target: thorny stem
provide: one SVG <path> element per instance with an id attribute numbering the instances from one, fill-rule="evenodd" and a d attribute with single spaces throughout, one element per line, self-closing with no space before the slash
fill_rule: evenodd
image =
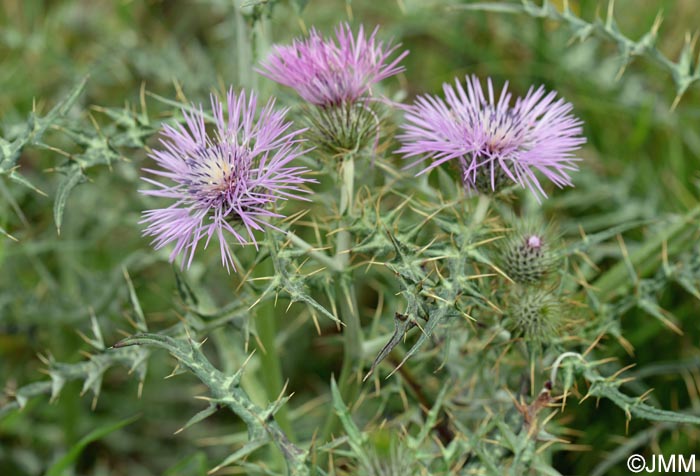
<path id="1" fill-rule="evenodd" d="M 251 402 L 264 407 L 267 401 L 274 401 L 277 395 L 272 395 L 268 387 L 268 381 L 270 377 L 268 373 L 268 364 L 265 360 L 265 353 L 260 351 L 261 357 L 262 372 L 246 372 L 241 375 L 240 386 L 250 398 Z M 245 359 L 239 355 L 237 343 L 230 332 L 225 329 L 219 329 L 211 334 L 211 341 L 216 345 L 217 351 L 221 358 L 224 374 L 232 374 L 238 370 Z M 271 446 L 265 450 L 269 451 L 270 459 L 278 467 L 284 467 L 285 463 L 282 452 L 276 446 Z M 283 405 L 275 416 L 275 420 L 280 424 L 280 412 L 287 408 Z M 265 309 L 259 310 L 257 319 L 258 333 L 260 335 L 259 326 L 260 312 L 265 313 Z M 259 306 L 262 308 L 270 301 L 266 301 Z"/>
<path id="2" fill-rule="evenodd" d="M 609 2 L 608 12 L 605 21 L 597 20 L 593 22 L 589 22 L 576 15 L 565 0 L 563 8 L 555 7 L 553 1 L 537 2 L 531 0 L 521 0 L 519 6 L 517 2 L 504 4 L 497 2 L 488 2 L 452 6 L 451 9 L 477 10 L 505 13 L 524 13 L 534 18 L 548 19 L 566 24 L 574 31 L 572 38 L 576 38 L 582 41 L 594 34 L 598 34 L 616 43 L 622 60 L 621 67 L 618 73 L 618 77 L 622 75 L 630 62 L 637 56 L 645 55 L 670 73 L 676 87 L 676 97 L 670 109 L 674 109 L 687 89 L 694 83 L 700 81 L 700 69 L 685 66 L 686 61 L 692 63 L 693 40 L 688 36 L 681 56 L 676 63 L 670 59 L 655 46 L 658 31 L 661 25 L 662 16 L 658 15 L 651 28 L 640 40 L 635 41 L 626 36 L 618 29 L 614 18 L 613 9 L 614 1 Z"/>
<path id="3" fill-rule="evenodd" d="M 353 205 L 354 187 L 354 158 L 352 154 L 348 154 L 343 159 L 341 166 L 340 195 L 340 230 L 337 234 L 336 253 L 334 260 L 337 264 L 337 269 L 343 274 L 339 279 L 336 287 L 342 321 L 345 325 L 343 332 L 344 351 L 343 362 L 338 380 L 338 385 L 343 401 L 350 402 L 354 400 L 359 389 L 359 380 L 352 377 L 359 364 L 362 354 L 362 333 L 355 287 L 349 276 L 350 252 L 352 245 L 352 237 L 347 228 Z M 335 429 L 339 421 L 332 411 L 325 421 L 320 437 L 320 441 L 326 441 Z"/>
<path id="4" fill-rule="evenodd" d="M 249 446 L 258 447 L 268 441 L 273 441 L 285 458 L 289 474 L 296 476 L 309 476 L 309 469 L 306 463 L 307 451 L 293 444 L 279 426 L 269 409 L 265 410 L 254 404 L 248 395 L 239 385 L 243 367 L 233 375 L 225 374 L 214 367 L 201 349 L 202 343 L 197 343 L 191 340 L 177 339 L 165 335 L 145 333 L 135 335 L 117 343 L 111 348 L 116 349 L 134 345 L 154 345 L 165 349 L 208 387 L 211 393 L 210 402 L 229 407 L 248 426 Z"/>
<path id="5" fill-rule="evenodd" d="M 284 387 L 284 383 L 279 353 L 275 341 L 277 330 L 274 300 L 268 299 L 260 303 L 256 308 L 256 328 L 259 340 L 263 348 L 260 353 L 262 368 L 262 378 L 268 398 L 271 402 L 279 397 Z M 289 419 L 287 405 L 282 405 L 276 413 L 275 418 L 282 429 L 291 441 L 295 441 L 292 424 Z M 268 275 L 275 273 L 271 261 L 261 263 L 262 272 Z"/>

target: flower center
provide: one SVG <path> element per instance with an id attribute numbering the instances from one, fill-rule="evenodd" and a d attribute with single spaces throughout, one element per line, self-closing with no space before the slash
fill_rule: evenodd
<path id="1" fill-rule="evenodd" d="M 532 248 L 537 249 L 541 248 L 542 244 L 542 240 L 539 236 L 535 235 L 531 235 L 531 236 L 527 238 L 527 243 L 528 247 Z"/>
<path id="2" fill-rule="evenodd" d="M 217 147 L 205 150 L 195 159 L 189 160 L 190 171 L 189 192 L 199 201 L 208 206 L 227 201 L 239 182 L 242 174 L 241 166 L 244 162 L 244 156 L 248 151 L 223 150 Z"/>
<path id="3" fill-rule="evenodd" d="M 498 153 L 511 146 L 519 140 L 522 133 L 522 122 L 519 114 L 512 109 L 498 109 L 491 105 L 482 105 L 477 120 L 479 123 L 478 127 L 483 131 L 485 140 L 483 148 L 490 153 Z"/>

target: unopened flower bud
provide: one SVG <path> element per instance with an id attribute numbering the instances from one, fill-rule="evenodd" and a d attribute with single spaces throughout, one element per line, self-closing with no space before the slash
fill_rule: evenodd
<path id="1" fill-rule="evenodd" d="M 552 250 L 550 244 L 551 238 L 544 233 L 538 232 L 523 232 L 517 231 L 507 239 L 501 251 L 501 260 L 505 273 L 514 281 L 521 284 L 531 284 L 543 281 L 553 269 L 557 262 L 556 255 Z"/>
<path id="2" fill-rule="evenodd" d="M 557 335 L 563 321 L 561 301 L 547 290 L 539 290 L 525 289 L 513 295 L 508 307 L 508 314 L 511 319 L 515 332 L 521 334 L 526 341 L 530 341 L 543 343 L 549 341 Z"/>

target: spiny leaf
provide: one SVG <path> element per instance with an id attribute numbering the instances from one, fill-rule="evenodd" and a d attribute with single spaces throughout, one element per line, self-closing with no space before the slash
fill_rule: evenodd
<path id="1" fill-rule="evenodd" d="M 38 144 L 46 129 L 53 124 L 60 118 L 66 115 L 78 98 L 84 89 L 88 78 L 84 77 L 76 84 L 65 98 L 58 103 L 44 117 L 37 117 L 33 112 L 29 116 L 24 132 L 20 135 L 11 143 L 4 140 L 0 144 L 0 173 L 9 173 L 13 172 L 19 158 L 24 147 L 29 144 Z M 32 185 L 20 176 L 13 179 L 19 183 L 23 183 L 33 189 Z"/>
<path id="2" fill-rule="evenodd" d="M 226 466 L 230 465 L 244 458 L 258 449 L 262 447 L 267 443 L 267 439 L 255 439 L 249 441 L 242 447 L 226 458 L 220 463 L 209 471 L 209 475 L 215 472 Z"/>
<path id="3" fill-rule="evenodd" d="M 86 85 L 89 78 L 88 76 L 84 76 L 81 80 L 78 81 L 65 98 L 55 105 L 50 112 L 39 121 L 44 129 L 59 117 L 65 116 L 69 111 L 82 93 Z M 35 138 L 38 138 L 35 131 Z"/>
<path id="4" fill-rule="evenodd" d="M 669 257 L 693 243 L 687 238 L 697 232 L 696 220 L 700 212 L 700 207 L 696 207 L 688 212 L 674 223 L 668 225 L 654 236 L 647 239 L 644 245 L 630 255 L 630 260 L 642 278 L 656 267 L 661 260 L 661 248 L 666 242 Z M 629 280 L 627 264 L 621 261 L 603 274 L 593 283 L 593 288 L 601 301 L 607 301 L 616 294 L 624 293 L 632 284 Z"/>
<path id="5" fill-rule="evenodd" d="M 140 304 L 140 302 L 136 293 L 132 282 L 126 269 L 127 268 L 123 268 L 123 272 L 127 285 L 130 299 L 135 316 L 135 324 L 137 329 L 141 332 L 145 332 L 148 330 L 144 314 Z"/>
<path id="6" fill-rule="evenodd" d="M 0 138 L 0 171 L 6 170 L 3 165 L 7 163 L 8 170 L 10 168 L 9 164 L 11 163 L 12 149 L 12 144 L 8 141 L 1 137 Z"/>
<path id="7" fill-rule="evenodd" d="M 49 394 L 52 402 L 56 400 L 66 382 L 76 380 L 84 380 L 84 390 L 91 389 L 99 393 L 99 379 L 106 370 L 117 365 L 122 365 L 136 371 L 141 381 L 145 378 L 146 367 L 145 363 L 149 354 L 147 350 L 142 348 L 124 349 L 92 355 L 89 360 L 76 363 L 65 363 L 55 362 L 53 358 L 49 357 L 45 359 L 48 366 L 47 372 L 51 381 L 35 382 L 22 387 L 15 392 L 15 401 L 0 405 L 0 417 L 25 406 L 29 399 L 37 396 Z"/>
<path id="8" fill-rule="evenodd" d="M 334 409 L 343 426 L 348 437 L 348 441 L 356 456 L 361 459 L 366 459 L 367 457 L 363 446 L 365 442 L 366 438 L 353 421 L 349 411 L 343 400 L 334 377 L 331 380 L 331 391 Z"/>
<path id="9" fill-rule="evenodd" d="M 376 368 L 391 352 L 403 339 L 404 335 L 417 324 L 406 315 L 398 313 L 395 313 L 394 320 L 394 332 L 389 340 L 380 351 L 374 360 L 369 371 L 362 380 L 364 381 L 371 376 Z"/>
<path id="10" fill-rule="evenodd" d="M 427 323 L 421 328 L 421 332 L 418 338 L 414 344 L 409 350 L 394 371 L 394 372 L 404 365 L 407 360 L 414 355 L 430 336 L 431 336 L 438 325 L 444 322 L 449 318 L 459 315 L 457 312 L 451 309 L 452 305 L 450 304 L 445 303 L 433 309 L 429 314 Z"/>
<path id="11" fill-rule="evenodd" d="M 189 113 L 193 113 L 200 114 L 207 120 L 214 123 L 214 117 L 210 114 L 197 108 L 196 106 L 192 105 L 188 105 L 159 95 L 151 92 L 146 92 L 149 96 L 165 104 L 176 108 L 179 110 L 183 110 Z"/>
<path id="12" fill-rule="evenodd" d="M 201 411 L 197 413 L 192 417 L 179 429 L 174 433 L 177 434 L 183 431 L 193 425 L 207 418 L 218 411 L 219 407 L 215 404 L 211 403 L 208 407 Z"/>
<path id="13" fill-rule="evenodd" d="M 338 324 L 341 324 L 341 321 L 313 298 L 309 294 L 306 290 L 305 277 L 301 276 L 290 270 L 290 260 L 284 256 L 284 252 L 279 250 L 277 243 L 273 239 L 268 239 L 269 250 L 273 263 L 276 275 L 273 280 L 263 294 L 261 298 L 276 288 L 285 291 L 293 302 L 303 302 L 315 309 Z"/>
<path id="14" fill-rule="evenodd" d="M 609 240 L 624 232 L 649 224 L 650 220 L 636 220 L 630 222 L 621 224 L 594 234 L 587 234 L 579 241 L 573 243 L 564 249 L 562 253 L 565 257 L 580 252 L 584 252 L 594 246 Z"/>
<path id="15" fill-rule="evenodd" d="M 447 392 L 453 386 L 447 384 L 443 385 L 433 405 L 428 413 L 426 418 L 418 435 L 414 438 L 409 438 L 409 446 L 417 450 L 423 442 L 429 437 L 430 433 L 437 424 L 438 420 Z"/>
<path id="16" fill-rule="evenodd" d="M 678 326 L 677 319 L 671 314 L 661 308 L 653 297 L 640 297 L 637 302 L 637 307 L 643 310 L 657 319 L 663 324 L 681 336 L 683 333 Z"/>
<path id="17" fill-rule="evenodd" d="M 24 186 L 37 193 L 44 196 L 47 196 L 47 194 L 35 186 L 27 179 L 16 170 L 12 170 L 8 175 L 11 180 L 23 186 Z"/>
<path id="18" fill-rule="evenodd" d="M 638 398 L 634 398 L 624 394 L 618 389 L 615 383 L 604 381 L 598 381 L 593 383 L 588 393 L 592 396 L 608 398 L 627 413 L 629 417 L 634 417 L 654 421 L 685 423 L 698 425 L 700 422 L 700 417 L 693 415 L 680 413 L 656 408 L 644 403 Z"/>
<path id="19" fill-rule="evenodd" d="M 67 199 L 72 190 L 79 184 L 85 181 L 86 178 L 81 168 L 76 165 L 72 165 L 68 170 L 66 174 L 59 184 L 53 210 L 54 219 L 58 234 L 60 234 L 64 211 Z"/>

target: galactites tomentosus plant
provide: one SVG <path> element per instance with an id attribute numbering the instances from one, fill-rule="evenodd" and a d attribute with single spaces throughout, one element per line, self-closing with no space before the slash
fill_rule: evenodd
<path id="1" fill-rule="evenodd" d="M 500 30 L 456 10 L 437 19 L 421 2 L 407 2 L 396 15 L 380 15 L 385 3 L 357 19 L 383 18 L 385 25 L 370 31 L 341 22 L 329 38 L 321 24 L 290 45 L 276 45 L 265 59 L 270 33 L 287 35 L 272 12 L 292 6 L 304 31 L 303 2 L 217 2 L 214 34 L 187 35 L 190 15 L 179 17 L 177 51 L 159 48 L 155 57 L 134 49 L 135 69 L 166 77 L 166 84 L 143 82 L 138 107 L 81 109 L 83 100 L 101 94 L 101 73 L 80 84 L 44 116 L 38 111 L 0 140 L 0 176 L 56 194 L 52 213 L 61 237 L 44 234 L 40 203 L 0 181 L 0 193 L 12 206 L 0 208 L 0 233 L 18 242 L 0 241 L 0 261 L 14 279 L 0 281 L 0 371 L 25 357 L 6 352 L 18 335 L 41 347 L 48 334 L 58 337 L 41 359 L 48 377 L 27 385 L 19 374 L 0 397 L 0 470 L 21 476 L 70 473 L 217 474 L 352 476 L 626 474 L 625 455 L 663 445 L 669 431 L 682 451 L 694 444 L 698 397 L 669 374 L 694 375 L 699 367 L 687 298 L 700 296 L 699 208 L 693 193 L 674 187 L 683 205 L 665 203 L 675 214 L 662 213 L 658 197 L 636 173 L 645 170 L 644 152 L 661 119 L 634 118 L 625 127 L 611 99 L 592 105 L 591 78 L 548 73 L 568 69 L 551 54 L 538 55 L 537 66 L 511 59 L 500 65 L 502 43 L 482 41 Z M 378 39 L 391 30 L 418 55 L 415 60 L 431 78 L 461 76 L 435 96 L 429 90 L 403 106 L 388 100 L 427 89 L 399 44 Z M 250 74 L 256 67 L 266 77 L 297 92 L 305 105 L 258 97 Z M 634 150 L 634 172 L 621 179 L 598 172 L 627 148 Z M 33 158 L 58 153 L 60 181 L 45 180 Z M 218 78 L 234 87 L 202 108 L 184 97 L 207 98 Z M 562 15 L 524 0 L 517 9 L 575 22 L 566 3 Z M 607 129 L 624 131 L 635 130 L 617 150 L 608 150 Z M 669 341 L 685 359 L 658 363 L 656 353 Z M 233 40 L 237 50 L 218 53 L 210 38 Z M 78 329 L 91 354 L 83 352 L 63 330 Z M 112 316 L 125 316 L 135 330 L 127 338 Z M 25 231 L 10 218 L 29 204 Z M 569 456 L 579 445 L 591 448 L 580 465 Z M 71 381 L 93 396 L 84 408 Z M 177 101 L 161 95 L 175 76 Z M 68 201 L 69 193 L 81 184 L 81 200 Z M 194 75 L 179 74 L 188 64 L 197 64 Z M 485 75 L 510 76 L 503 86 Z M 42 395 L 50 398 L 52 406 L 34 406 Z M 24 425 L 39 412 L 41 426 Z M 633 47 L 606 25 L 614 40 Z M 240 81 L 228 78 L 233 63 Z M 671 146 L 668 161 L 680 161 Z M 39 285 L 23 290 L 38 275 Z M 684 139 L 695 133 L 684 125 Z"/>

